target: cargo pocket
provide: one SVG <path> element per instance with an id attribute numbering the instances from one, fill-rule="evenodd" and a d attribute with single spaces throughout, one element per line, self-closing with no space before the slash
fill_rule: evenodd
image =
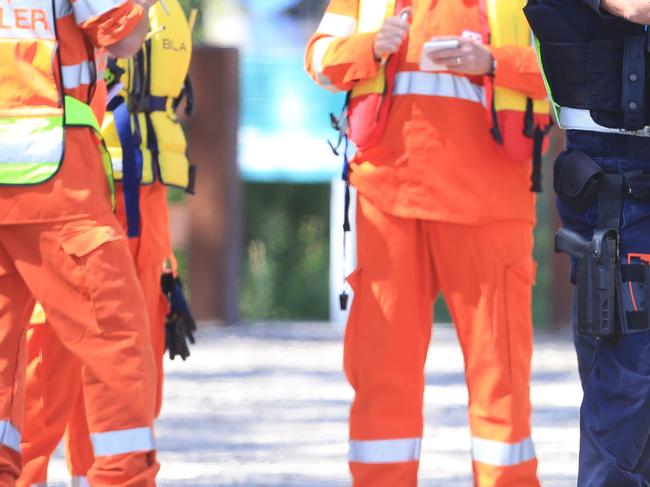
<path id="1" fill-rule="evenodd" d="M 96 302 L 102 289 L 108 287 L 114 287 L 117 283 L 111 281 L 116 279 L 119 273 L 120 266 L 115 266 L 112 260 L 102 257 L 101 250 L 108 244 L 122 239 L 122 235 L 114 227 L 98 225 L 94 222 L 74 222 L 63 227 L 59 241 L 61 247 L 74 263 L 72 271 L 73 283 L 83 295 L 84 300 L 89 303 L 93 317 L 92 322 L 87 324 L 87 331 L 98 332 L 99 328 L 96 318 Z"/>
<path id="2" fill-rule="evenodd" d="M 515 384 L 516 388 L 522 380 L 527 384 L 529 380 L 532 351 L 532 288 L 535 282 L 536 264 L 530 256 L 509 264 L 505 269 L 504 282 L 504 307 L 511 377 Z"/>
<path id="3" fill-rule="evenodd" d="M 354 292 L 354 296 L 351 303 L 350 311 L 345 330 L 344 343 L 344 370 L 347 378 L 352 387 L 356 389 L 357 380 L 356 379 L 354 359 L 359 355 L 354 348 L 359 346 L 356 336 L 357 326 L 359 326 L 359 320 L 362 315 L 361 307 L 362 303 L 361 283 L 362 267 L 357 267 L 346 279 Z"/>

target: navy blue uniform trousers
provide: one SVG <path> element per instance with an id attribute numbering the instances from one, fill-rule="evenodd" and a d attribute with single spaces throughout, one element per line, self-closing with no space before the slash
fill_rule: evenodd
<path id="1" fill-rule="evenodd" d="M 650 331 L 602 340 L 586 336 L 579 336 L 573 332 L 581 382 L 584 394 L 580 415 L 580 447 L 578 487 L 619 487 L 650 486 Z M 608 173 L 623 173 L 641 170 L 650 173 L 650 138 L 577 131 L 567 131 L 567 150 L 582 150 L 590 156 Z M 648 254 L 650 259 L 650 200 L 642 201 L 625 198 L 622 206 L 620 231 L 621 241 L 620 258 L 626 263 L 629 254 Z M 576 212 L 558 200 L 558 207 L 564 226 L 583 235 L 590 240 L 597 223 L 597 202 L 583 212 Z"/>

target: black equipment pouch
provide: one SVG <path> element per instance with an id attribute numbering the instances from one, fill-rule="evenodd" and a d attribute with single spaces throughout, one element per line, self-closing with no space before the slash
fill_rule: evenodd
<path id="1" fill-rule="evenodd" d="M 574 150 L 574 151 L 562 153 L 557 159 L 554 166 L 554 189 L 563 202 L 575 210 L 581 212 L 591 205 L 597 198 L 603 171 L 597 163 L 582 151 Z"/>
<path id="2" fill-rule="evenodd" d="M 621 264 L 621 271 L 619 275 L 618 287 L 620 291 L 618 294 L 618 305 L 621 310 L 620 317 L 621 321 L 620 326 L 622 334 L 629 334 L 647 331 L 650 329 L 650 323 L 648 310 L 650 305 L 650 265 L 639 256 L 632 256 L 629 263 Z"/>

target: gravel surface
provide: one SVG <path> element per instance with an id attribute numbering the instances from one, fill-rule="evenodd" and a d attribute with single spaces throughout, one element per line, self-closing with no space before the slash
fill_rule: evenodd
<path id="1" fill-rule="evenodd" d="M 290 324 L 272 323 L 223 328 L 209 327 L 202 329 L 192 356 L 187 362 L 167 361 L 165 401 L 157 429 L 161 471 L 158 478 L 160 486 L 331 487 L 350 486 L 346 460 L 347 413 L 352 393 L 341 372 L 341 330 L 319 323 Z M 436 326 L 426 371 L 425 415 L 427 420 L 420 471 L 421 487 L 471 487 L 470 441 L 466 412 L 467 395 L 462 370 L 462 358 L 452 327 Z M 581 395 L 572 345 L 567 335 L 537 335 L 534 359 L 532 396 L 534 407 L 533 434 L 540 463 L 539 471 L 543 487 L 567 487 L 575 485 L 578 441 L 578 409 Z M 51 486 L 63 486 L 67 474 L 60 450 L 50 466 Z"/>

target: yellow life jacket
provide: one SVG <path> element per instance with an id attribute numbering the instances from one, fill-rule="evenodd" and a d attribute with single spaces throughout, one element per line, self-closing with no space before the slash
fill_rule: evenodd
<path id="1" fill-rule="evenodd" d="M 532 33 L 523 12 L 527 0 L 481 0 L 486 6 L 486 12 L 488 23 L 490 45 L 495 47 L 514 46 L 524 47 L 533 45 Z M 518 92 L 506 88 L 494 87 L 494 102 L 496 111 L 511 110 L 525 112 L 527 108 L 527 97 Z M 533 113 L 547 116 L 552 110 L 548 98 L 533 100 Z"/>
<path id="2" fill-rule="evenodd" d="M 376 76 L 357 82 L 348 95 L 347 108 L 348 125 L 347 130 L 349 138 L 361 149 L 371 146 L 377 143 L 384 131 L 393 94 L 392 90 L 396 71 L 397 56 L 391 56 L 386 62 L 382 63 Z M 357 30 L 358 34 L 378 31 L 388 17 L 398 14 L 396 10 L 408 2 L 401 0 L 359 0 Z"/>
<path id="3" fill-rule="evenodd" d="M 192 50 L 192 40 L 189 24 L 178 0 L 166 0 L 169 15 L 159 2 L 150 9 L 151 35 L 140 52 L 132 58 L 117 60 L 117 67 L 122 70 L 120 80 L 124 87 L 118 96 L 125 100 L 131 115 L 131 130 L 138 148 L 139 174 L 140 184 L 149 184 L 157 180 L 167 185 L 184 189 L 189 192 L 193 192 L 194 168 L 189 162 L 186 155 L 187 145 L 185 135 L 176 115 L 177 101 L 186 88 Z M 104 119 L 102 130 L 113 161 L 115 179 L 123 179 L 123 148 L 109 103 L 109 110 Z"/>
<path id="4" fill-rule="evenodd" d="M 531 190 L 537 192 L 541 191 L 541 158 L 548 146 L 547 133 L 552 125 L 550 100 L 546 97 L 534 100 L 519 92 L 494 85 L 491 79 L 485 82 L 488 117 L 492 127 L 491 132 L 504 156 L 516 160 L 525 161 L 533 159 L 532 185 Z M 525 47 L 533 45 L 533 35 L 523 12 L 527 0 L 479 0 L 484 40 L 494 47 L 515 46 Z"/>
<path id="5" fill-rule="evenodd" d="M 359 5 L 357 29 L 357 34 L 379 31 L 387 18 L 395 14 L 396 0 L 360 0 Z M 358 82 L 352 90 L 351 97 L 357 97 L 373 93 L 380 94 L 384 93 L 386 81 L 385 77 L 386 65 L 385 63 L 380 66 L 380 72 L 375 77 Z"/>

